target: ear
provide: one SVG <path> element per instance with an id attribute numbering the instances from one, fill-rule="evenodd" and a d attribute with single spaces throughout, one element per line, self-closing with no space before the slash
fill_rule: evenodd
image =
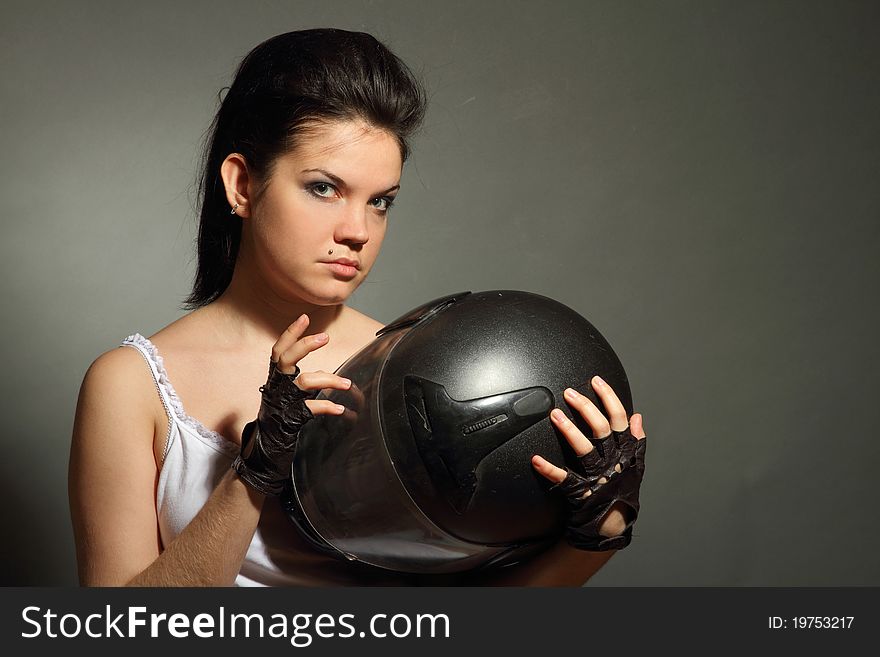
<path id="1" fill-rule="evenodd" d="M 244 156 L 238 153 L 230 153 L 224 160 L 220 168 L 221 177 L 223 181 L 230 210 L 237 205 L 235 214 L 244 219 L 250 219 L 251 202 L 250 193 L 252 184 Z"/>

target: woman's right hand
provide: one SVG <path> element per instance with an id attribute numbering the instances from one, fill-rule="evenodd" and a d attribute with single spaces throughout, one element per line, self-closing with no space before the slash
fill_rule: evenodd
<path id="1" fill-rule="evenodd" d="M 309 324 L 309 317 L 304 314 L 288 327 L 273 345 L 267 382 L 260 388 L 262 399 L 257 419 L 247 424 L 242 433 L 241 453 L 231 465 L 242 480 L 252 488 L 267 495 L 278 495 L 289 478 L 297 441 L 302 427 L 316 415 L 340 415 L 346 411 L 344 407 L 331 401 L 314 399 L 320 390 L 330 388 L 348 391 L 352 382 L 337 375 L 321 371 L 301 372 L 297 363 L 309 353 L 326 345 L 329 337 L 324 333 L 302 337 Z"/>

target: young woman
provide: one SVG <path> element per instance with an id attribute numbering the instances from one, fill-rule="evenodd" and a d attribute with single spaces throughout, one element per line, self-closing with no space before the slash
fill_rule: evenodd
<path id="1" fill-rule="evenodd" d="M 425 115 L 424 92 L 405 64 L 368 34 L 326 29 L 285 33 L 260 44 L 243 60 L 215 118 L 202 177 L 197 277 L 188 305 L 194 310 L 148 338 L 136 333 L 95 360 L 84 377 L 77 409 L 70 460 L 70 498 L 82 585 L 306 585 L 439 583 L 439 579 L 410 577 L 352 566 L 313 551 L 298 534 L 274 497 L 290 466 L 298 428 L 315 415 L 343 413 L 344 408 L 314 397 L 320 389 L 345 389 L 351 384 L 332 372 L 375 337 L 382 324 L 344 304 L 367 276 L 378 255 L 409 148 L 408 139 Z M 612 389 L 595 382 L 606 415 L 583 397 L 566 399 L 588 421 L 597 439 L 611 435 L 633 459 L 616 463 L 592 463 L 597 451 L 570 421 L 552 420 L 585 462 L 585 472 L 569 473 L 535 456 L 532 465 L 570 497 L 574 513 L 568 539 L 527 562 L 492 573 L 443 580 L 473 584 L 580 585 L 605 563 L 615 548 L 626 544 L 637 512 L 644 442 L 640 415 L 628 418 Z M 602 499 L 602 509 L 585 503 Z M 619 535 L 619 542 L 598 544 Z"/>

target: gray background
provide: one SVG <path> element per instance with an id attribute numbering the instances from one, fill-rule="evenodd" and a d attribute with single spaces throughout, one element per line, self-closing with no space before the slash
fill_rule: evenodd
<path id="1" fill-rule="evenodd" d="M 637 539 L 594 577 L 590 585 L 730 586 L 879 585 L 880 567 L 874 472 L 879 450 L 874 426 L 879 353 L 875 337 L 880 155 L 879 4 L 871 2 L 324 2 L 4 2 L 0 28 L 2 140 L 2 358 L 2 581 L 6 585 L 73 585 L 76 579 L 66 486 L 68 449 L 78 387 L 90 361 L 134 331 L 149 335 L 176 318 L 193 276 L 194 184 L 200 139 L 239 60 L 257 43 L 279 32 L 322 25 L 367 30 L 383 40 L 425 79 L 432 101 L 375 271 L 350 302 L 383 322 L 427 300 L 458 290 L 521 289 L 552 296 L 584 314 L 608 337 L 627 368 L 651 441 Z"/>

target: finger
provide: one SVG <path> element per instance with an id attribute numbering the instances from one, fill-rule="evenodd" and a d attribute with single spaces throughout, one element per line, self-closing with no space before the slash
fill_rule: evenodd
<path id="1" fill-rule="evenodd" d="M 344 405 L 350 410 L 356 412 L 364 407 L 365 399 L 363 392 L 356 383 L 352 383 L 351 387 L 346 390 L 338 391 L 330 391 L 324 393 L 326 397 Z"/>
<path id="2" fill-rule="evenodd" d="M 643 419 L 641 414 L 637 413 L 630 418 L 630 430 L 633 436 L 638 440 L 644 439 L 646 435 L 643 425 Z"/>
<path id="3" fill-rule="evenodd" d="M 357 424 L 358 418 L 358 413 L 349 406 L 345 406 L 343 413 L 341 415 L 341 420 L 343 420 L 343 424 L 349 429 Z"/>
<path id="4" fill-rule="evenodd" d="M 538 455 L 534 455 L 531 460 L 533 466 L 536 471 L 547 479 L 554 483 L 561 483 L 567 475 L 567 471 L 553 465 L 542 457 Z"/>
<path id="5" fill-rule="evenodd" d="M 329 389 L 348 390 L 351 385 L 351 381 L 338 375 L 318 370 L 319 371 L 301 372 L 297 378 L 296 383 L 299 388 L 303 390 L 314 390 Z"/>
<path id="6" fill-rule="evenodd" d="M 594 376 L 591 382 L 596 393 L 604 404 L 610 423 L 611 429 L 615 431 L 622 431 L 626 429 L 628 425 L 626 411 L 616 394 L 606 382 L 598 376 Z"/>
<path id="7" fill-rule="evenodd" d="M 282 354 L 293 346 L 300 338 L 308 327 L 310 320 L 307 314 L 302 314 L 291 324 L 285 329 L 276 341 L 272 348 L 271 356 L 271 360 L 277 363 Z"/>
<path id="8" fill-rule="evenodd" d="M 355 409 L 360 409 L 364 407 L 365 399 L 364 393 L 355 383 L 351 387 L 344 396 L 348 405 Z"/>
<path id="9" fill-rule="evenodd" d="M 286 374 L 292 374 L 295 370 L 298 362 L 308 354 L 326 345 L 330 337 L 325 333 L 306 336 L 298 340 L 288 349 L 281 353 L 277 361 L 277 368 Z"/>
<path id="10" fill-rule="evenodd" d="M 590 426 L 593 432 L 593 436 L 598 439 L 603 439 L 608 437 L 611 433 L 611 427 L 608 420 L 590 399 L 571 388 L 567 388 L 563 394 L 567 402 L 584 417 Z"/>
<path id="11" fill-rule="evenodd" d="M 554 425 L 564 436 L 575 452 L 576 456 L 580 457 L 592 451 L 594 448 L 592 444 L 574 423 L 569 420 L 561 410 L 557 408 L 552 410 L 550 415 L 551 421 Z"/>
<path id="12" fill-rule="evenodd" d="M 344 406 L 335 403 L 328 400 L 306 400 L 305 403 L 313 415 L 342 415 L 346 410 Z"/>

